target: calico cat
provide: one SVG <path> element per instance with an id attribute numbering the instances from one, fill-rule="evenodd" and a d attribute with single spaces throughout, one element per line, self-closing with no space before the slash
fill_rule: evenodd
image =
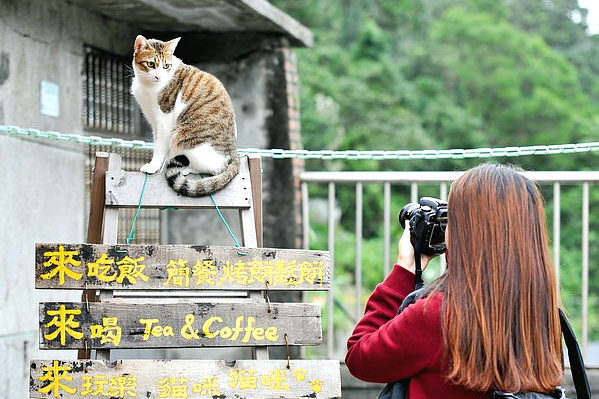
<path id="1" fill-rule="evenodd" d="M 210 194 L 224 187 L 239 172 L 239 159 L 236 148 L 236 126 L 233 106 L 230 98 L 222 83 L 215 76 L 184 63 L 173 54 L 180 38 L 165 42 L 137 35 L 134 45 L 133 66 L 135 74 L 131 90 L 146 117 L 152 126 L 155 146 L 151 162 L 141 166 L 141 171 L 150 174 L 157 173 L 167 161 L 165 174 L 169 184 L 175 191 L 186 196 L 201 196 Z M 202 179 L 192 179 L 187 176 L 191 173 L 212 175 Z"/>

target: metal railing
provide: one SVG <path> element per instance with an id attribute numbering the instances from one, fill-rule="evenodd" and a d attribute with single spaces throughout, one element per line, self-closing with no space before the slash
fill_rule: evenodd
<path id="1" fill-rule="evenodd" d="M 310 201 L 308 186 L 312 184 L 328 185 L 327 208 L 327 248 L 331 253 L 331 257 L 335 260 L 335 222 L 336 189 L 338 185 L 355 185 L 355 276 L 355 316 L 360 317 L 363 312 L 362 272 L 363 221 L 363 193 L 365 184 L 377 184 L 383 186 L 383 243 L 382 254 L 384 275 L 388 275 L 390 266 L 391 218 L 391 208 L 392 188 L 403 186 L 405 191 L 410 186 L 410 201 L 417 203 L 420 185 L 425 185 L 430 190 L 431 185 L 438 186 L 438 198 L 447 199 L 449 184 L 465 172 L 305 172 L 300 175 L 301 184 L 303 224 L 303 248 L 310 249 L 310 232 L 311 228 L 309 215 Z M 561 201 L 563 185 L 577 185 L 581 187 L 581 220 L 582 224 L 581 237 L 581 285 L 580 304 L 581 308 L 579 341 L 584 355 L 587 355 L 589 328 L 589 186 L 599 183 L 599 172 L 591 171 L 570 172 L 556 171 L 522 172 L 530 179 L 536 181 L 538 185 L 552 191 L 553 216 L 548 222 L 552 237 L 553 257 L 557 279 L 560 281 L 561 232 Z M 327 358 L 341 357 L 345 342 L 335 342 L 335 332 L 333 316 L 335 305 L 334 289 L 327 294 L 325 310 L 327 317 L 325 344 Z M 446 266 L 442 258 L 440 266 L 440 271 Z M 337 286 L 332 273 L 333 287 Z M 351 330 L 344 333 L 347 337 Z"/>

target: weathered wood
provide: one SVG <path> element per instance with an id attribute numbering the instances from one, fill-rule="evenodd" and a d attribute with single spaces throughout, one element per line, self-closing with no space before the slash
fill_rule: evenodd
<path id="1" fill-rule="evenodd" d="M 106 172 L 108 169 L 109 154 L 104 152 L 96 152 L 92 180 L 88 226 L 87 243 L 101 243 L 105 201 L 105 190 Z M 96 290 L 84 289 L 82 293 L 82 301 L 85 302 L 97 301 Z M 91 356 L 91 350 L 82 349 L 78 351 L 78 359 L 89 359 Z"/>
<path id="2" fill-rule="evenodd" d="M 102 233 L 102 244 L 117 244 L 118 234 L 119 213 L 117 208 L 109 208 L 105 206 L 103 214 Z M 107 173 L 116 172 L 121 171 L 122 159 L 120 154 L 114 153 L 110 153 Z M 97 360 L 110 360 L 110 350 L 97 350 L 95 354 Z M 97 299 L 99 301 L 104 301 L 113 297 L 113 290 L 101 290 Z"/>
<path id="3" fill-rule="evenodd" d="M 333 398 L 341 396 L 340 365 L 337 360 L 291 360 L 288 369 L 286 361 L 276 360 L 265 361 L 241 360 L 228 362 L 223 360 L 127 360 L 112 362 L 84 361 L 31 360 L 30 365 L 30 398 L 59 397 L 77 399 L 86 399 L 91 397 L 136 398 L 230 398 Z M 53 377 L 59 376 L 58 380 Z"/>
<path id="4" fill-rule="evenodd" d="M 167 207 L 207 209 L 215 207 L 210 196 L 196 197 L 181 196 L 168 186 L 165 176 L 161 173 L 148 176 L 145 190 L 142 201 L 142 206 L 146 208 L 158 208 Z M 110 207 L 138 207 L 139 199 L 146 175 L 140 172 L 109 171 L 106 175 L 106 204 Z M 251 204 L 251 190 L 247 159 L 243 156 L 240 163 L 240 172 L 227 186 L 213 194 L 214 200 L 220 208 L 248 209 Z M 189 178 L 201 178 L 194 176 L 190 175 Z"/>
<path id="5" fill-rule="evenodd" d="M 36 248 L 36 288 L 88 289 L 165 290 L 264 290 L 268 281 L 268 290 L 328 290 L 330 286 L 330 257 L 328 252 L 304 250 L 260 248 L 243 248 L 212 246 L 168 245 L 120 245 L 37 243 Z"/>
<path id="6" fill-rule="evenodd" d="M 73 348 L 83 348 L 87 342 L 87 347 L 105 349 L 246 346 L 286 345 L 286 338 L 289 345 L 317 345 L 322 341 L 320 306 L 315 304 L 276 303 L 266 304 L 245 302 L 241 303 L 128 304 L 112 302 L 78 303 L 52 303 L 39 303 L 40 349 Z"/>
<path id="7" fill-rule="evenodd" d="M 258 248 L 263 246 L 262 201 L 262 164 L 260 156 L 250 156 L 248 157 L 252 196 L 252 207 L 253 205 L 257 243 Z"/>
<path id="8" fill-rule="evenodd" d="M 106 172 L 108 169 L 108 153 L 100 152 L 96 154 L 92 182 L 90 200 L 90 212 L 88 224 L 87 242 L 92 243 L 101 243 L 102 237 L 102 229 L 103 215 L 105 200 L 105 182 Z"/>

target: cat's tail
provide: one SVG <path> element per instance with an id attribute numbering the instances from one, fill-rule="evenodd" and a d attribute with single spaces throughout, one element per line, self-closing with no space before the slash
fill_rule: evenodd
<path id="1" fill-rule="evenodd" d="M 168 162 L 165 173 L 169 186 L 174 190 L 183 196 L 196 197 L 209 195 L 219 190 L 229 183 L 238 173 L 240 163 L 238 155 L 234 154 L 229 161 L 221 173 L 200 179 L 192 179 L 188 176 L 184 176 L 181 172 L 186 165 L 177 157 Z"/>

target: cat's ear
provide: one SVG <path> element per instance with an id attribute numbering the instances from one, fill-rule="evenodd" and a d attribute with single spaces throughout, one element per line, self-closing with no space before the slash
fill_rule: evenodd
<path id="1" fill-rule="evenodd" d="M 134 47 L 134 51 L 137 52 L 147 47 L 148 45 L 147 39 L 143 36 L 142 35 L 138 35 L 135 40 Z"/>
<path id="2" fill-rule="evenodd" d="M 179 37 L 174 39 L 173 39 L 165 43 L 166 48 L 169 53 L 173 54 L 181 38 Z"/>

